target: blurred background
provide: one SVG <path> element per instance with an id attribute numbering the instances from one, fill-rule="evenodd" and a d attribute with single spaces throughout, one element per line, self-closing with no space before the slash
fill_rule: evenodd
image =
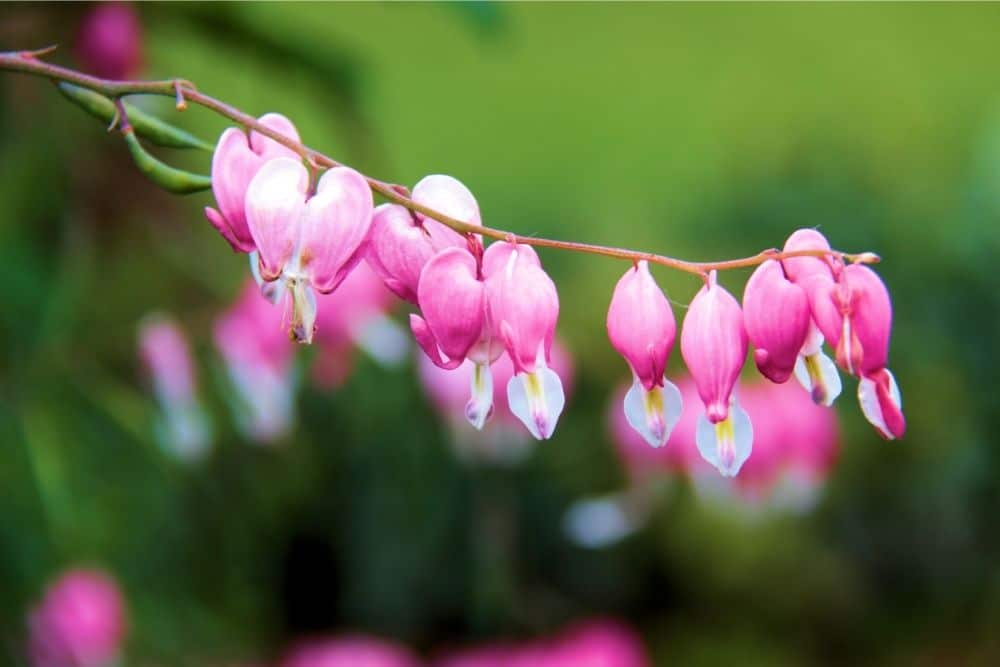
<path id="1" fill-rule="evenodd" d="M 605 311 L 622 262 L 546 251 L 541 259 L 561 290 L 560 337 L 573 366 L 572 393 L 553 440 L 534 445 L 504 433 L 475 437 L 441 413 L 420 380 L 416 350 L 366 353 L 356 332 L 329 346 L 295 350 L 282 375 L 287 400 L 272 431 L 255 430 L 232 366 L 215 345 L 213 332 L 248 280 L 246 257 L 235 254 L 203 218 L 211 193 L 172 197 L 142 178 L 122 141 L 40 79 L 7 73 L 0 75 L 0 489 L 0 662 L 25 665 L 26 616 L 60 572 L 83 565 L 112 573 L 126 601 L 129 621 L 123 664 L 201 665 L 274 660 L 300 638 L 350 632 L 379 636 L 428 657 L 450 646 L 546 636 L 583 617 L 615 617 L 638 631 L 653 664 L 996 664 L 1000 659 L 999 402 L 993 360 L 1000 321 L 1000 286 L 993 263 L 1000 248 L 1000 109 L 997 5 L 839 6 L 432 4 L 301 4 L 137 5 L 137 56 L 127 63 L 137 78 L 183 77 L 251 114 L 279 111 L 292 118 L 307 144 L 378 178 L 411 186 L 428 172 L 453 174 L 475 192 L 486 224 L 528 234 L 647 249 L 698 261 L 742 256 L 779 244 L 798 227 L 819 226 L 837 249 L 878 251 L 896 310 L 890 364 L 902 390 L 910 429 L 902 442 L 883 442 L 860 415 L 850 377 L 834 409 L 839 423 L 838 455 L 809 500 L 792 508 L 707 490 L 666 466 L 641 483 L 622 461 L 606 417 L 629 370 L 605 339 Z M 90 5 L 7 5 L 0 14 L 3 50 L 61 45 L 50 61 L 93 70 L 101 65 L 82 46 Z M 138 343 L 142 326 L 167 321 L 184 333 L 196 386 L 187 423 L 199 450 L 187 457 Z M 566 521 L 581 501 L 640 487 L 641 502 L 620 535 L 587 543 Z M 177 114 L 169 98 L 134 102 L 213 144 L 227 123 L 201 108 Z M 699 284 L 689 275 L 657 270 L 679 320 Z M 379 330 L 398 344 L 409 305 L 380 306 Z M 208 174 L 209 152 L 155 150 L 172 164 Z M 739 297 L 748 272 L 729 272 L 720 280 Z M 682 373 L 676 348 L 668 374 Z"/>

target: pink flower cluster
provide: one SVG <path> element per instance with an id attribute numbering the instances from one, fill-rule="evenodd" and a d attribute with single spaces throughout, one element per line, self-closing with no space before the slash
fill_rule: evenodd
<path id="1" fill-rule="evenodd" d="M 65 573 L 49 587 L 40 603 L 29 615 L 29 637 L 28 652 L 33 667 L 108 667 L 116 662 L 125 635 L 127 622 L 124 601 L 115 582 L 109 575 L 96 570 L 76 569 Z"/>
<path id="2" fill-rule="evenodd" d="M 763 262 L 747 282 L 742 305 L 718 283 L 714 270 L 689 306 L 681 332 L 680 348 L 704 409 L 695 426 L 695 441 L 701 456 L 726 476 L 735 476 L 751 454 L 755 432 L 750 418 L 737 399 L 736 384 L 752 342 L 757 369 L 771 382 L 782 384 L 794 374 L 818 404 L 829 406 L 840 392 L 841 383 L 834 365 L 820 350 L 824 339 L 836 352 L 837 365 L 860 380 L 858 394 L 863 413 L 884 438 L 900 438 L 906 429 L 898 386 L 886 367 L 892 314 L 888 292 L 879 277 L 864 264 L 847 265 L 831 252 L 822 256 L 801 256 Z M 682 415 L 684 402 L 678 388 L 663 376 L 677 329 L 668 300 L 653 279 L 645 262 L 639 262 L 622 277 L 615 289 L 608 312 L 607 327 L 612 346 L 627 360 L 635 380 L 623 400 L 625 419 L 652 447 L 663 447 Z M 786 242 L 785 251 L 831 251 L 826 239 L 816 230 L 806 229 L 795 232 Z"/>
<path id="3" fill-rule="evenodd" d="M 331 294 L 364 261 L 392 292 L 420 309 L 409 317 L 412 334 L 431 362 L 448 371 L 471 363 L 470 396 L 463 409 L 468 422 L 481 430 L 494 411 L 493 365 L 504 356 L 513 364 L 513 376 L 505 384 L 507 407 L 537 440 L 551 437 L 566 401 L 561 378 L 551 367 L 551 349 L 560 307 L 556 288 L 532 247 L 500 240 L 486 247 L 478 234 L 460 234 L 436 220 L 391 203 L 375 208 L 366 178 L 349 168 L 335 167 L 317 179 L 288 148 L 257 133 L 228 129 L 221 135 L 213 160 L 213 189 L 220 210 L 206 209 L 206 216 L 236 250 L 249 253 L 254 274 L 266 295 L 277 301 L 289 294 L 291 337 L 311 343 L 319 321 L 317 295 Z M 763 262 L 747 282 L 742 306 L 711 274 L 686 311 L 679 344 L 705 410 L 695 430 L 700 454 L 725 476 L 735 476 L 750 454 L 754 437 L 751 421 L 737 400 L 735 388 L 751 342 L 757 367 L 770 381 L 784 383 L 794 374 L 819 404 L 830 405 L 841 389 L 835 366 L 820 350 L 824 339 L 836 352 L 837 365 L 860 379 L 859 397 L 864 414 L 885 438 L 899 438 L 905 430 L 899 390 L 886 366 L 892 310 L 886 288 L 874 272 L 860 264 L 846 265 L 817 231 L 806 229 L 791 235 L 784 249 L 818 254 Z M 606 327 L 613 346 L 629 363 L 634 381 L 623 402 L 628 422 L 654 447 L 665 445 L 684 408 L 681 393 L 664 375 L 677 328 L 669 301 L 654 280 L 645 261 L 628 270 L 615 287 Z M 471 191 L 452 177 L 432 174 L 413 186 L 412 200 L 473 227 L 482 225 L 479 207 Z M 292 139 L 298 136 L 290 120 L 270 113 L 260 122 Z"/>
<path id="4" fill-rule="evenodd" d="M 439 367 L 452 371 L 468 359 L 474 366 L 465 416 L 479 429 L 493 413 L 492 365 L 504 355 L 513 363 L 514 374 L 505 387 L 510 411 L 539 439 L 550 438 L 565 402 L 561 379 L 550 367 L 552 342 L 559 310 L 557 290 L 531 247 L 498 241 L 485 248 L 478 235 L 460 235 L 442 224 L 389 203 L 374 210 L 371 191 L 365 179 L 354 170 L 337 166 L 315 179 L 291 150 L 253 131 L 248 136 L 231 127 L 221 135 L 213 158 L 212 181 L 218 209 L 206 208 L 206 216 L 236 251 L 250 253 L 252 267 L 266 295 L 280 301 L 288 293 L 290 331 L 295 340 L 308 343 L 326 326 L 316 294 L 332 294 L 364 260 L 396 295 L 417 305 L 421 312 L 410 317 L 411 330 L 424 352 Z M 436 175 L 425 177 L 413 188 L 413 200 L 472 225 L 481 225 L 478 203 L 466 187 L 450 176 Z M 298 136 L 292 123 L 278 114 L 267 114 L 260 122 L 293 139 Z"/>

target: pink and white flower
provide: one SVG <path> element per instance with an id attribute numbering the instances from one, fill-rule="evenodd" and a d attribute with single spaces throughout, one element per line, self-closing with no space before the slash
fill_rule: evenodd
<path id="1" fill-rule="evenodd" d="M 750 454 L 753 440 L 752 426 L 746 412 L 738 405 L 734 392 L 737 379 L 746 357 L 748 342 L 740 306 L 733 296 L 717 283 L 716 272 L 712 271 L 706 283 L 691 302 L 684 320 L 681 336 L 681 351 L 705 408 L 705 413 L 699 419 L 696 437 L 698 448 L 704 458 L 719 470 L 723 476 L 731 477 L 736 475 Z"/>
<path id="2" fill-rule="evenodd" d="M 683 406 L 680 393 L 676 386 L 665 378 L 664 373 L 676 332 L 676 325 L 669 302 L 651 275 L 646 261 L 640 261 L 625 273 L 616 286 L 607 314 L 607 331 L 613 347 L 626 359 L 633 373 L 633 385 L 624 398 L 624 412 L 630 425 L 640 433 L 651 446 L 660 447 L 665 444 L 673 427 L 679 419 Z"/>
<path id="3" fill-rule="evenodd" d="M 40 603 L 31 613 L 29 619 L 29 654 L 32 667 L 109 667 L 116 663 L 126 631 L 127 620 L 124 599 L 114 579 L 105 572 L 89 569 L 74 569 L 66 572 L 49 587 Z"/>
<path id="4" fill-rule="evenodd" d="M 324 294 L 333 291 L 342 282 L 363 256 L 363 245 L 368 235 L 373 208 L 372 194 L 366 180 L 358 172 L 346 167 L 336 167 L 325 172 L 316 185 L 315 192 L 310 193 L 308 172 L 301 162 L 290 158 L 278 157 L 267 162 L 251 180 L 246 196 L 246 215 L 248 227 L 259 254 L 260 276 L 266 283 L 282 279 L 291 296 L 291 335 L 298 342 L 311 343 L 315 328 L 316 302 L 314 290 Z"/>

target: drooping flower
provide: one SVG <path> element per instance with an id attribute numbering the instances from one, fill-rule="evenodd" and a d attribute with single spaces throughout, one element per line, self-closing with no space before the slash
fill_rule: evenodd
<path id="1" fill-rule="evenodd" d="M 707 281 L 692 301 L 684 320 L 681 336 L 681 351 L 706 410 L 699 418 L 696 438 L 699 450 L 704 458 L 717 468 L 723 476 L 734 477 L 751 452 L 753 432 L 747 413 L 737 404 L 734 388 L 746 356 L 748 343 L 740 305 L 730 293 L 718 285 L 716 274 L 713 270 Z"/>
<path id="2" fill-rule="evenodd" d="M 841 380 L 834 364 L 822 351 L 823 335 L 817 326 L 812 312 L 810 298 L 810 319 L 809 330 L 795 362 L 794 371 L 795 377 L 810 394 L 815 403 L 830 407 L 842 390 Z M 805 290 L 808 296 L 810 283 L 814 280 L 823 281 L 832 280 L 835 267 L 839 272 L 841 265 L 828 257 L 799 256 L 782 259 L 782 267 L 788 279 Z M 815 229 L 805 228 L 796 231 L 786 240 L 784 251 L 798 251 L 811 250 L 830 251 L 830 245 L 824 236 Z"/>
<path id="3" fill-rule="evenodd" d="M 314 291 L 329 293 L 339 285 L 361 259 L 370 225 L 373 206 L 371 191 L 363 176 L 348 167 L 337 167 L 326 171 L 317 183 L 314 194 L 308 196 L 309 174 L 300 161 L 279 157 L 268 161 L 252 180 L 246 194 L 246 214 L 248 226 L 259 254 L 260 275 L 265 282 L 283 279 L 291 295 L 291 335 L 299 342 L 311 343 L 315 327 L 316 303 Z"/>
<path id="4" fill-rule="evenodd" d="M 373 218 L 370 242 L 367 256 L 373 268 L 384 280 L 388 288 L 401 298 L 415 304 L 418 300 L 417 289 L 423 267 L 438 252 L 449 247 L 467 248 L 466 238 L 443 224 L 418 212 L 414 213 L 399 205 L 383 204 L 376 209 Z M 418 182 L 412 192 L 412 201 L 469 224 L 482 225 L 478 204 L 470 191 L 458 180 L 446 175 L 430 175 Z"/>
<path id="5" fill-rule="evenodd" d="M 154 392 L 161 414 L 156 426 L 157 436 L 165 450 L 182 460 L 191 461 L 202 458 L 207 452 L 211 438 L 211 428 L 197 395 L 194 365 L 184 333 L 176 322 L 161 313 L 146 316 L 139 328 L 138 337 L 139 355 L 152 382 Z"/>
<path id="6" fill-rule="evenodd" d="M 535 252 L 529 246 L 498 242 L 489 247 L 483 257 L 483 272 L 487 276 L 488 322 L 494 335 L 501 340 L 514 368 L 515 375 L 507 385 L 508 406 L 537 439 L 548 439 L 552 434 L 565 403 L 565 394 L 558 374 L 549 367 L 551 349 L 559 311 L 559 301 L 555 285 L 542 268 Z"/>
<path id="7" fill-rule="evenodd" d="M 66 572 L 49 587 L 42 600 L 29 616 L 29 654 L 33 667 L 105 667 L 116 662 L 126 630 L 126 614 L 124 601 L 116 583 L 109 574 L 96 570 L 77 569 Z"/>
<path id="8" fill-rule="evenodd" d="M 750 277 L 745 288 L 743 302 L 744 323 L 749 340 L 754 346 L 754 360 L 761 373 L 770 380 L 777 383 L 783 383 L 791 376 L 809 332 L 810 324 L 810 313 L 808 296 L 803 289 L 786 278 L 781 263 L 773 260 L 768 260 L 759 266 Z"/>
<path id="9" fill-rule="evenodd" d="M 214 327 L 214 342 L 226 365 L 227 371 L 238 398 L 234 405 L 238 427 L 248 437 L 259 442 L 272 442 L 288 432 L 294 419 L 294 347 L 282 330 L 282 309 L 267 301 L 253 282 L 248 281 L 235 304 L 218 318 Z"/>
<path id="10" fill-rule="evenodd" d="M 76 54 L 84 69 L 99 77 L 109 79 L 126 79 L 134 77 L 142 68 L 142 28 L 137 12 L 131 3 L 118 2 L 96 3 L 87 13 L 80 24 L 76 48 Z"/>
<path id="11" fill-rule="evenodd" d="M 842 270 L 836 281 L 819 276 L 812 277 L 807 284 L 814 319 L 829 343 L 835 348 L 837 364 L 847 372 L 859 378 L 858 397 L 864 415 L 880 434 L 887 439 L 901 438 L 906 428 L 900 392 L 892 373 L 886 368 L 892 319 L 891 300 L 886 286 L 874 271 L 864 265 L 852 264 Z"/>
<path id="12" fill-rule="evenodd" d="M 361 635 L 349 635 L 337 637 L 315 639 L 303 642 L 293 648 L 280 663 L 281 667 L 419 667 L 420 662 L 409 650 L 402 646 L 382 639 Z"/>
<path id="13" fill-rule="evenodd" d="M 255 130 L 248 133 L 233 127 L 225 129 L 218 140 L 213 156 L 211 172 L 213 192 L 218 208 L 205 207 L 204 212 L 208 220 L 236 252 L 253 253 L 256 248 L 254 240 L 247 223 L 246 204 L 247 191 L 250 183 L 264 164 L 277 157 L 298 158 L 292 150 Z M 281 114 L 269 113 L 259 118 L 260 123 L 273 130 L 298 141 L 299 135 L 292 122 Z M 258 261 L 254 256 L 253 265 Z"/>
<path id="14" fill-rule="evenodd" d="M 666 442 L 682 411 L 683 404 L 678 388 L 664 377 L 664 372 L 676 333 L 676 325 L 670 304 L 650 273 L 647 261 L 640 261 L 626 272 L 616 285 L 607 315 L 607 330 L 612 346 L 626 359 L 633 373 L 633 385 L 624 398 L 624 412 L 629 422 L 653 447 L 660 447 Z"/>

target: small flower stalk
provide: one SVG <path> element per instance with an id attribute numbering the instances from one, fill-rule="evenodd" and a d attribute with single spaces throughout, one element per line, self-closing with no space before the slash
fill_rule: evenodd
<path id="1" fill-rule="evenodd" d="M 608 335 L 614 349 L 625 358 L 633 374 L 633 382 L 624 399 L 624 411 L 629 424 L 653 447 L 663 447 L 680 417 L 683 406 L 680 392 L 676 386 L 665 378 L 664 373 L 676 333 L 676 324 L 669 302 L 652 277 L 647 262 L 641 261 L 623 275 L 616 286 L 607 316 Z"/>

